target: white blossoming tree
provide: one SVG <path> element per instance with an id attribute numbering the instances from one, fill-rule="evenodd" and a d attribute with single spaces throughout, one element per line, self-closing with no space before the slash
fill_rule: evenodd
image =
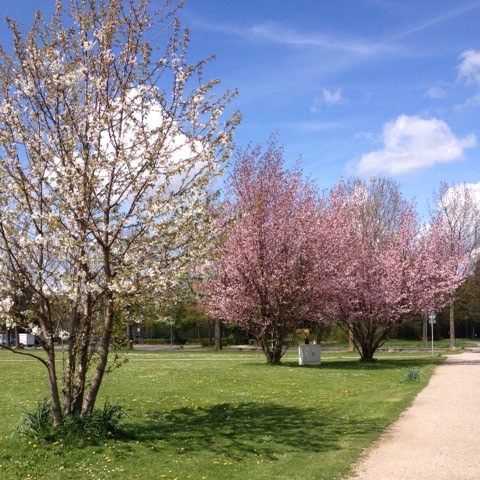
<path id="1" fill-rule="evenodd" d="M 154 12 L 149 0 L 93 0 L 69 2 L 67 7 L 57 0 L 54 18 L 47 23 L 39 13 L 27 36 L 13 20 L 7 19 L 13 38 L 13 53 L 0 52 L 0 290 L 2 323 L 14 323 L 33 332 L 47 354 L 36 357 L 47 367 L 54 426 L 60 426 L 67 415 L 91 415 L 104 376 L 110 365 L 108 357 L 112 326 L 132 302 L 153 301 L 208 252 L 217 233 L 211 220 L 212 180 L 221 173 L 230 152 L 232 132 L 240 117 L 235 113 L 224 121 L 224 111 L 235 92 L 215 94 L 217 80 L 203 81 L 204 60 L 196 64 L 187 63 L 188 31 L 182 29 L 175 15 L 179 6 L 169 2 Z M 54 337 L 60 335 L 69 353 L 63 371 L 57 371 Z M 36 356 L 33 351 L 21 350 L 16 352 Z"/>
<path id="2" fill-rule="evenodd" d="M 450 186 L 446 183 L 442 183 L 438 191 L 433 195 L 437 207 L 432 216 L 439 224 L 449 239 L 449 247 L 452 258 L 458 258 L 457 262 L 452 265 L 452 269 L 458 274 L 460 278 L 465 279 L 473 272 L 477 261 L 480 244 L 480 200 L 478 194 L 472 185 L 464 183 Z M 452 294 L 449 306 L 449 325 L 450 349 L 456 350 L 455 323 L 455 295 Z"/>

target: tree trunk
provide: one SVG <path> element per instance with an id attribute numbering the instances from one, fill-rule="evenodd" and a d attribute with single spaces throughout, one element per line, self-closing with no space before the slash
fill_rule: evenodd
<path id="1" fill-rule="evenodd" d="M 270 348 L 265 352 L 267 361 L 270 364 L 279 364 L 281 360 L 282 356 L 282 352 L 281 349 L 275 348 Z"/>
<path id="2" fill-rule="evenodd" d="M 131 350 L 132 348 L 133 350 L 133 340 L 132 325 L 129 321 L 127 324 L 127 349 Z"/>
<path id="3" fill-rule="evenodd" d="M 362 343 L 361 348 L 361 353 L 360 351 L 361 357 L 361 361 L 367 361 L 369 362 L 374 360 L 373 356 L 376 350 L 370 343 L 371 342 L 365 342 L 367 343 Z"/>
<path id="4" fill-rule="evenodd" d="M 348 338 L 349 342 L 348 351 L 350 352 L 354 352 L 355 350 L 355 344 L 353 340 L 353 334 L 352 330 L 349 329 L 348 332 Z"/>
<path id="5" fill-rule="evenodd" d="M 71 311 L 68 329 L 70 336 L 67 347 L 67 359 L 63 374 L 63 383 L 64 415 L 68 415 L 71 414 L 73 407 L 73 388 L 74 374 L 76 363 L 76 350 L 78 342 L 78 338 L 80 318 L 76 304 Z"/>
<path id="6" fill-rule="evenodd" d="M 282 339 L 273 339 L 270 344 L 268 339 L 268 335 L 265 335 L 258 339 L 264 353 L 269 364 L 279 364 L 283 355 L 283 343 Z"/>
<path id="7" fill-rule="evenodd" d="M 107 290 L 105 294 L 105 303 L 104 322 L 102 330 L 103 331 L 98 350 L 98 361 L 95 373 L 92 378 L 90 387 L 84 399 L 81 413 L 82 417 L 88 417 L 93 411 L 99 390 L 106 370 L 109 351 L 110 341 L 114 316 L 114 303 L 112 291 Z"/>
<path id="8" fill-rule="evenodd" d="M 223 346 L 222 347 L 222 342 L 221 333 L 222 335 L 221 321 L 220 319 L 215 319 L 215 339 L 214 350 L 222 350 Z"/>
<path id="9" fill-rule="evenodd" d="M 90 359 L 89 356 L 89 351 L 91 339 L 91 313 L 85 315 L 83 327 L 79 333 L 79 337 L 77 341 L 76 366 L 75 376 L 73 382 L 73 392 L 72 396 L 73 403 L 73 407 L 72 411 L 77 414 L 81 413 L 85 391 L 86 378 Z"/>
<path id="10" fill-rule="evenodd" d="M 55 357 L 55 352 L 53 343 L 53 339 L 47 339 L 46 347 L 47 357 L 46 363 L 48 372 L 49 385 L 50 391 L 51 408 L 53 419 L 53 426 L 56 428 L 61 426 L 63 422 L 63 415 L 58 385 L 58 381 L 56 372 Z"/>
<path id="11" fill-rule="evenodd" d="M 15 325 L 14 328 L 15 346 L 15 348 L 19 348 L 21 347 L 20 344 L 19 329 L 17 325 Z"/>
<path id="12" fill-rule="evenodd" d="M 450 349 L 455 351 L 456 347 L 455 328 L 454 307 L 454 301 L 452 300 L 450 304 L 449 318 L 450 328 Z"/>

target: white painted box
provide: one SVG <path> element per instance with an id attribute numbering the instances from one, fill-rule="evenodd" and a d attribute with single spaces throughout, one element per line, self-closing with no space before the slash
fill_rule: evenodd
<path id="1" fill-rule="evenodd" d="M 320 344 L 304 344 L 299 346 L 299 365 L 320 365 L 321 362 L 320 357 Z"/>

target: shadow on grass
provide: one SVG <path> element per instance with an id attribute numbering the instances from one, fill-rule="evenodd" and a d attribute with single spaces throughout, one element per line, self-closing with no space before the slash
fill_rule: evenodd
<path id="1" fill-rule="evenodd" d="M 433 365 L 438 365 L 444 362 L 445 359 L 440 357 L 428 357 L 414 358 L 405 356 L 404 358 L 380 359 L 373 359 L 375 361 L 365 362 L 358 359 L 336 360 L 322 360 L 321 364 L 316 366 L 310 365 L 299 365 L 298 362 L 290 361 L 285 361 L 277 365 L 278 367 L 301 368 L 305 368 L 323 370 L 333 370 L 337 369 L 342 370 L 374 370 L 391 369 L 391 370 L 422 366 Z"/>
<path id="2" fill-rule="evenodd" d="M 148 416 L 155 418 L 140 427 L 132 424 L 125 440 L 142 442 L 159 451 L 164 447 L 179 449 L 179 453 L 197 453 L 207 451 L 214 455 L 224 456 L 234 459 L 244 459 L 249 456 L 263 455 L 272 459 L 279 455 L 294 451 L 324 452 L 339 449 L 346 435 L 359 438 L 380 431 L 381 423 L 376 420 L 364 420 L 323 414 L 315 409 L 283 406 L 273 403 L 225 403 L 203 408 L 181 408 L 169 412 L 155 411 Z"/>

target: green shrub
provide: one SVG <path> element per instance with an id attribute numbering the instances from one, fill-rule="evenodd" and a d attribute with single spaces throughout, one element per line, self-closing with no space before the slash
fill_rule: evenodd
<path id="1" fill-rule="evenodd" d="M 99 439 L 111 436 L 117 432 L 120 424 L 125 415 L 121 406 L 117 404 L 113 404 L 107 401 L 101 410 L 95 409 L 91 416 L 86 419 L 82 419 L 84 423 L 84 429 L 85 435 Z"/>
<path id="2" fill-rule="evenodd" d="M 416 367 L 410 367 L 405 371 L 405 375 L 404 377 L 405 381 L 415 381 L 415 382 L 419 381 L 421 377 L 419 369 Z"/>
<path id="3" fill-rule="evenodd" d="M 45 400 L 38 402 L 36 410 L 32 412 L 26 411 L 24 414 L 22 424 L 20 428 L 21 433 L 36 441 L 47 441 L 52 440 L 53 431 L 51 407 L 49 402 Z"/>
<path id="4" fill-rule="evenodd" d="M 203 347 L 211 347 L 215 345 L 215 338 L 196 338 L 189 338 L 186 343 L 190 345 L 200 345 Z M 234 335 L 230 334 L 222 338 L 222 345 L 225 346 L 234 345 L 238 344 L 237 339 Z"/>
<path id="5" fill-rule="evenodd" d="M 50 402 L 45 401 L 38 402 L 36 411 L 30 412 L 25 412 L 20 432 L 35 441 L 40 442 L 62 441 L 64 443 L 81 443 L 85 441 L 97 441 L 111 437 L 118 432 L 119 426 L 125 415 L 121 406 L 117 404 L 112 404 L 107 401 L 101 409 L 94 410 L 90 416 L 86 417 L 82 417 L 79 415 L 70 415 L 66 416 L 62 426 L 54 428 Z"/>
<path id="6" fill-rule="evenodd" d="M 163 345 L 170 344 L 170 339 L 163 339 L 157 338 L 159 339 L 140 339 L 138 343 L 149 345 Z"/>
<path id="7" fill-rule="evenodd" d="M 348 335 L 341 327 L 334 325 L 336 326 L 328 326 L 324 328 L 321 339 L 321 343 L 348 343 Z"/>
<path id="8" fill-rule="evenodd" d="M 235 335 L 234 334 L 230 334 L 227 336 L 222 338 L 222 341 L 223 345 L 227 346 L 231 345 L 235 345 L 237 344 L 237 340 Z"/>

